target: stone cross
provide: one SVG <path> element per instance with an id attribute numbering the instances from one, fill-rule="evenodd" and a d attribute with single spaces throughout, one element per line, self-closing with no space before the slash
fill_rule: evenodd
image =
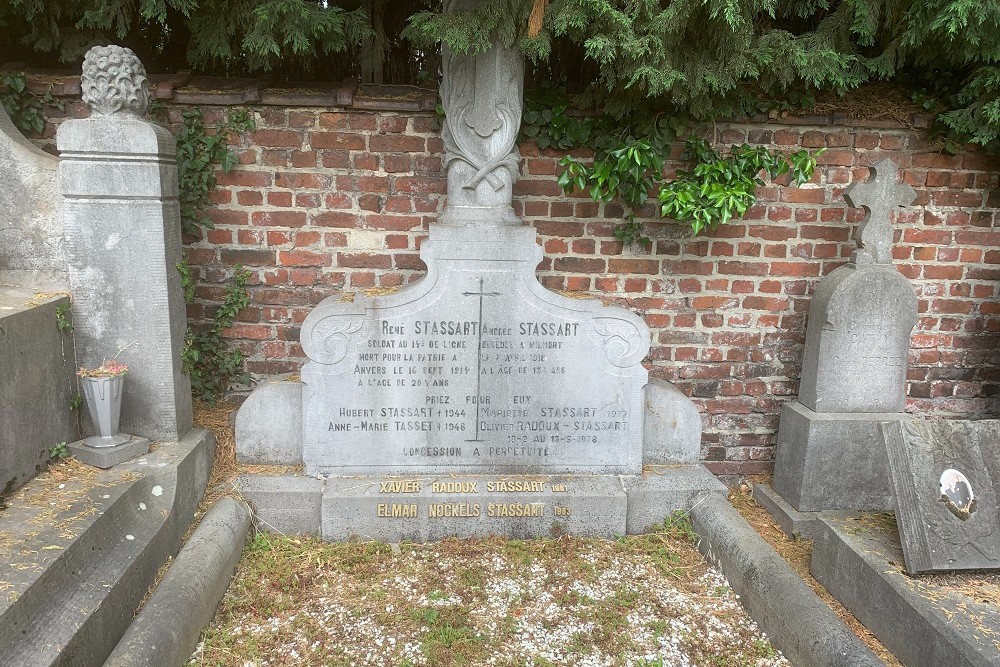
<path id="1" fill-rule="evenodd" d="M 871 175 L 867 181 L 853 183 L 844 193 L 844 198 L 851 207 L 864 207 L 867 213 L 856 233 L 855 238 L 859 247 L 852 255 L 851 262 L 857 265 L 882 264 L 892 264 L 891 250 L 893 237 L 890 214 L 896 207 L 910 205 L 917 195 L 912 187 L 907 184 L 898 182 L 898 168 L 892 160 L 886 158 L 870 167 Z"/>
<path id="2" fill-rule="evenodd" d="M 458 53 L 445 46 L 443 50 L 443 80 L 440 88 L 445 117 L 442 135 L 445 144 L 448 185 L 448 201 L 440 222 L 447 224 L 476 225 L 522 224 L 511 207 L 513 182 L 518 177 L 520 158 L 516 143 L 521 121 L 524 70 L 523 57 L 517 50 L 495 43 L 491 49 L 481 53 Z M 475 8 L 476 0 L 445 0 L 445 10 L 449 12 L 468 11 Z"/>

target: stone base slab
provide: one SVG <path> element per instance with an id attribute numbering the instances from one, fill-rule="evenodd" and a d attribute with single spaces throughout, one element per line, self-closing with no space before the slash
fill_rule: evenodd
<path id="1" fill-rule="evenodd" d="M 819 512 L 799 512 L 786 502 L 769 484 L 756 484 L 753 488 L 753 498 L 759 505 L 765 509 L 786 535 L 804 539 L 812 539 L 819 527 Z"/>
<path id="2" fill-rule="evenodd" d="M 252 504 L 258 527 L 272 532 L 319 534 L 330 542 L 355 537 L 389 542 L 434 540 L 450 537 L 468 538 L 495 535 L 513 538 L 551 537 L 566 534 L 609 538 L 617 535 L 642 532 L 677 510 L 688 511 L 704 491 L 725 491 L 724 486 L 700 465 L 651 467 L 643 476 L 593 475 L 427 475 L 312 478 L 301 476 L 243 476 L 237 482 L 240 492 Z"/>
<path id="3" fill-rule="evenodd" d="M 1000 609 L 959 593 L 953 581 L 940 581 L 932 577 L 910 577 L 902 571 L 903 557 L 898 534 L 887 517 L 867 518 L 839 513 L 823 513 L 814 543 L 811 569 L 813 576 L 857 617 L 901 662 L 909 667 L 939 667 L 943 665 L 975 667 L 988 667 L 1000 664 L 1000 650 L 996 641 L 1000 628 Z"/>
<path id="4" fill-rule="evenodd" d="M 93 447 L 86 444 L 87 440 L 77 441 L 66 446 L 68 451 L 78 460 L 89 465 L 104 469 L 110 468 L 119 464 L 149 453 L 150 443 L 148 439 L 135 436 L 127 436 L 130 438 L 127 442 L 109 447 Z"/>
<path id="5" fill-rule="evenodd" d="M 782 405 L 777 444 L 773 488 L 787 503 L 800 512 L 832 510 L 878 511 L 893 508 L 886 451 L 878 429 L 880 423 L 909 418 L 905 413 L 816 413 L 797 401 Z"/>

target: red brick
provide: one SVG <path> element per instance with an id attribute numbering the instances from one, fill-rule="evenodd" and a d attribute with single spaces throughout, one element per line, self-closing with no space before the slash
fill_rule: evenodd
<path id="1" fill-rule="evenodd" d="M 297 211 L 265 211 L 263 212 L 254 212 L 251 218 L 252 224 L 257 226 L 280 227 L 300 227 L 304 225 L 307 217 L 305 212 Z"/>
<path id="2" fill-rule="evenodd" d="M 250 138 L 255 145 L 263 147 L 277 147 L 296 148 L 302 145 L 303 133 L 298 131 L 280 130 L 259 130 L 250 134 Z"/>
<path id="3" fill-rule="evenodd" d="M 323 253 L 318 253 L 301 250 L 293 250 L 291 251 L 279 251 L 278 256 L 279 264 L 283 266 L 310 266 L 319 267 L 330 266 L 331 262 L 330 255 Z"/>
<path id="4" fill-rule="evenodd" d="M 424 138 L 415 136 L 387 135 L 374 135 L 369 137 L 369 150 L 376 153 L 423 153 L 426 149 L 427 143 Z"/>
<path id="5" fill-rule="evenodd" d="M 353 213 L 334 211 L 313 214 L 312 223 L 319 226 L 328 227 L 354 228 L 361 226 L 361 219 L 359 215 Z"/>
<path id="6" fill-rule="evenodd" d="M 240 169 L 235 169 L 227 173 L 219 169 L 215 174 L 218 186 L 237 186 L 249 188 L 255 188 L 268 187 L 272 185 L 272 176 L 270 172 L 249 171 Z"/>
<path id="7" fill-rule="evenodd" d="M 649 259 L 609 259 L 607 263 L 609 272 L 623 274 L 645 274 L 656 275 L 660 273 L 660 264 L 659 260 Z"/>
<path id="8" fill-rule="evenodd" d="M 362 253 L 338 253 L 336 265 L 345 268 L 356 268 L 387 269 L 391 268 L 392 262 L 390 256 L 382 254 Z"/>
<path id="9" fill-rule="evenodd" d="M 395 187 L 398 192 L 424 194 L 446 194 L 446 180 L 443 178 L 434 178 L 422 176 L 414 176 L 412 177 L 400 177 L 395 179 Z"/>
<path id="10" fill-rule="evenodd" d="M 562 271 L 580 273 L 602 273 L 606 271 L 606 260 L 602 259 L 581 257 L 560 257 L 555 259 L 554 264 L 555 271 Z"/>
<path id="11" fill-rule="evenodd" d="M 332 180 L 330 176 L 323 174 L 302 173 L 290 172 L 280 172 L 275 175 L 275 187 L 298 189 L 329 189 Z"/>
<path id="12" fill-rule="evenodd" d="M 366 149 L 366 139 L 364 135 L 339 132 L 313 132 L 310 136 L 310 143 L 313 149 L 327 149 L 356 150 L 361 151 Z"/>

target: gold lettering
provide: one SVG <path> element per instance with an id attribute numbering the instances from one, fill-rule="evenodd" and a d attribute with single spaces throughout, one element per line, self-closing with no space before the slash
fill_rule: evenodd
<path id="1" fill-rule="evenodd" d="M 544 516 L 545 503 L 489 503 L 487 507 L 487 517 L 539 517 Z"/>
<path id="2" fill-rule="evenodd" d="M 389 480 L 380 482 L 380 493 L 418 493 L 420 490 L 420 482 L 415 480 Z"/>
<path id="3" fill-rule="evenodd" d="M 558 506 L 553 506 L 553 512 L 555 516 L 570 516 L 570 508 Z"/>
<path id="4" fill-rule="evenodd" d="M 556 492 L 563 493 L 568 492 L 568 487 L 566 483 L 557 484 L 553 483 L 551 487 L 551 492 Z"/>
<path id="5" fill-rule="evenodd" d="M 432 492 L 437 493 L 478 493 L 478 482 L 432 482 Z"/>
<path id="6" fill-rule="evenodd" d="M 481 513 L 481 509 L 479 504 L 461 503 L 435 503 L 428 506 L 428 518 L 436 518 L 467 517 L 472 518 L 479 517 Z"/>
<path id="7" fill-rule="evenodd" d="M 390 504 L 384 503 L 378 503 L 376 510 L 376 516 L 382 518 L 417 518 L 417 504 L 402 504 L 394 503 Z"/>
<path id="8" fill-rule="evenodd" d="M 501 480 L 493 482 L 487 482 L 487 492 L 516 493 L 539 493 L 543 491 L 543 483 L 538 481 L 524 480 Z"/>

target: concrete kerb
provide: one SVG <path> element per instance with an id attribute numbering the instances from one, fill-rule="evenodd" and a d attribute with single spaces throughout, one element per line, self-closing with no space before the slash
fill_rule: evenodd
<path id="1" fill-rule="evenodd" d="M 213 505 L 170 567 L 153 594 L 106 662 L 104 667 L 175 667 L 185 664 L 195 649 L 201 629 L 210 622 L 221 599 L 227 589 L 240 557 L 251 523 L 249 508 L 246 503 L 232 498 L 223 498 Z"/>
<path id="2" fill-rule="evenodd" d="M 21 582 L 11 574 L 17 595 L 0 601 L 0 626 L 0 645 L 10 647 L 1 660 L 4 665 L 42 667 L 53 665 L 102 665 L 131 623 L 133 615 L 166 558 L 176 552 L 202 497 L 214 459 L 215 437 L 208 431 L 193 428 L 180 442 L 161 443 L 151 454 L 123 465 L 124 470 L 139 473 L 135 479 L 109 490 L 107 504 L 78 527 L 82 530 L 62 551 L 43 551 L 41 546 L 31 547 L 38 556 L 24 556 L 27 563 Z M 35 540 L 41 545 L 57 541 L 47 528 Z"/>
<path id="3" fill-rule="evenodd" d="M 774 644 L 791 663 L 800 667 L 882 667 L 883 663 L 835 614 L 739 514 L 722 494 L 706 493 L 697 500 L 690 513 L 693 526 L 700 539 L 699 548 L 708 560 L 716 564 L 727 578 L 746 609 Z"/>

